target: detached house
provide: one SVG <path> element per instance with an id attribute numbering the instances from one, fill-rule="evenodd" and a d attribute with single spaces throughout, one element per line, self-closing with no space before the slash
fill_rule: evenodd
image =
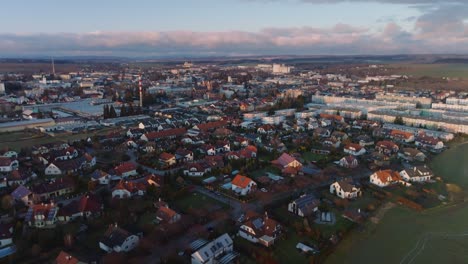
<path id="1" fill-rule="evenodd" d="M 180 148 L 178 149 L 177 149 L 175 153 L 175 157 L 177 162 L 192 162 L 194 158 L 193 152 L 189 150 Z"/>
<path id="2" fill-rule="evenodd" d="M 56 216 L 59 209 L 55 204 L 52 203 L 48 204 L 41 204 L 31 205 L 28 210 L 25 217 L 25 223 L 32 227 L 41 228 L 51 227 L 55 226 L 57 220 Z"/>
<path id="3" fill-rule="evenodd" d="M 206 244 L 200 248 L 191 255 L 191 264 L 205 264 L 226 263 L 230 263 L 238 254 L 233 251 L 233 241 L 229 235 L 226 233 Z"/>
<path id="4" fill-rule="evenodd" d="M 99 245 L 101 249 L 109 253 L 114 252 L 128 252 L 132 250 L 139 245 L 139 237 L 121 228 L 116 225 L 111 225 L 105 233 L 103 238 L 100 240 Z"/>
<path id="5" fill-rule="evenodd" d="M 3 172 L 10 172 L 17 169 L 19 165 L 19 164 L 18 160 L 7 157 L 0 157 L 0 173 Z"/>
<path id="6" fill-rule="evenodd" d="M 320 203 L 320 201 L 310 194 L 304 194 L 297 199 L 288 204 L 288 211 L 302 217 L 309 216 L 318 211 L 318 207 Z"/>
<path id="7" fill-rule="evenodd" d="M 169 207 L 167 203 L 161 202 L 160 201 L 158 209 L 156 213 L 156 218 L 159 222 L 171 224 L 178 222 L 181 218 L 181 215 Z"/>
<path id="8" fill-rule="evenodd" d="M 78 200 L 74 200 L 68 204 L 60 208 L 57 217 L 58 221 L 67 222 L 74 219 L 81 217 L 85 217 L 87 218 L 100 215 L 103 209 L 103 205 L 99 198 L 95 195 L 91 194 L 87 194 L 82 196 Z"/>
<path id="9" fill-rule="evenodd" d="M 351 144 L 347 144 L 344 148 L 344 152 L 351 155 L 355 156 L 359 156 L 364 154 L 366 153 L 366 149 L 360 145 L 359 144 L 349 143 Z"/>
<path id="10" fill-rule="evenodd" d="M 406 181 L 411 182 L 425 182 L 430 181 L 433 176 L 434 176 L 433 173 L 428 167 L 424 166 L 415 166 L 414 168 L 402 170 L 400 173 L 401 177 Z"/>
<path id="11" fill-rule="evenodd" d="M 302 166 L 302 164 L 293 157 L 287 153 L 283 153 L 278 159 L 272 161 L 272 164 L 283 170 L 284 169 L 289 167 L 290 168 L 296 168 L 300 169 Z"/>
<path id="12" fill-rule="evenodd" d="M 257 184 L 251 179 L 245 176 L 244 176 L 237 174 L 231 183 L 231 190 L 237 194 L 243 196 L 244 196 L 256 190 Z"/>
<path id="13" fill-rule="evenodd" d="M 91 175 L 91 181 L 95 181 L 102 185 L 106 185 L 110 183 L 111 179 L 111 175 L 106 172 L 105 172 L 101 170 L 95 170 Z"/>
<path id="14" fill-rule="evenodd" d="M 184 175 L 194 177 L 201 177 L 205 175 L 205 173 L 207 173 L 211 171 L 211 166 L 210 166 L 205 162 L 200 162 L 187 164 L 185 170 L 183 171 Z"/>
<path id="15" fill-rule="evenodd" d="M 402 183 L 402 178 L 398 172 L 390 170 L 381 170 L 376 172 L 370 176 L 370 183 L 371 183 L 380 187 L 384 187 L 398 183 Z"/>
<path id="16" fill-rule="evenodd" d="M 414 142 L 415 138 L 413 133 L 408 132 L 394 129 L 390 133 L 390 138 L 394 139 L 394 140 L 407 143 Z"/>
<path id="17" fill-rule="evenodd" d="M 264 216 L 253 215 L 253 216 L 247 218 L 245 222 L 240 226 L 239 231 L 239 236 L 249 241 L 254 243 L 258 243 L 267 247 L 273 245 L 281 233 L 282 228 L 280 224 L 275 220 L 270 218 L 266 212 Z"/>
<path id="18" fill-rule="evenodd" d="M 135 164 L 131 162 L 125 162 L 114 168 L 114 170 L 116 175 L 121 177 L 122 178 L 126 178 L 130 176 L 133 176 L 138 174 L 136 170 L 137 169 Z"/>
<path id="19" fill-rule="evenodd" d="M 391 141 L 389 141 L 383 140 L 385 141 L 381 141 L 377 142 L 375 148 L 378 152 L 383 153 L 387 155 L 390 155 L 398 152 L 399 150 L 399 149 L 398 145 Z"/>
<path id="20" fill-rule="evenodd" d="M 176 156 L 172 154 L 165 152 L 164 152 L 160 154 L 159 158 L 159 162 L 165 166 L 170 166 L 176 164 Z"/>
<path id="21" fill-rule="evenodd" d="M 358 161 L 356 157 L 351 155 L 347 156 L 346 156 L 339 160 L 338 164 L 342 167 L 347 168 L 356 168 L 358 165 Z"/>
<path id="22" fill-rule="evenodd" d="M 440 140 L 437 138 L 436 138 L 422 134 L 417 137 L 415 141 L 415 145 L 419 147 L 426 148 L 436 151 L 440 150 L 444 148 L 444 143 Z"/>
<path id="23" fill-rule="evenodd" d="M 61 177 L 63 178 L 56 179 L 36 185 L 31 188 L 33 192 L 39 199 L 44 201 L 50 199 L 71 193 L 75 190 L 76 186 L 74 182 L 71 178 L 65 177 Z"/>
<path id="24" fill-rule="evenodd" d="M 133 196 L 142 196 L 145 194 L 147 186 L 142 182 L 131 182 L 122 180 L 113 188 L 112 193 L 112 198 L 117 198 L 122 199 L 129 198 Z"/>
<path id="25" fill-rule="evenodd" d="M 417 149 L 415 148 L 404 148 L 398 153 L 398 157 L 407 161 L 418 161 L 422 162 L 425 161 L 426 157 L 426 155 Z"/>
<path id="26" fill-rule="evenodd" d="M 330 193 L 334 194 L 343 199 L 347 199 L 356 198 L 360 196 L 361 196 L 361 189 L 351 182 L 350 181 L 342 180 L 343 181 L 338 181 L 331 184 L 330 187 Z"/>

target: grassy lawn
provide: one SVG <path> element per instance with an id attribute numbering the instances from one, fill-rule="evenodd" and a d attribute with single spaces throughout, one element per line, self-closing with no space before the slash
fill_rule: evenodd
<path id="1" fill-rule="evenodd" d="M 326 158 L 326 155 L 323 155 L 310 152 L 306 152 L 302 154 L 302 158 L 307 162 L 314 161 L 318 161 L 324 158 Z"/>
<path id="2" fill-rule="evenodd" d="M 305 236 L 301 237 L 297 235 L 295 231 L 290 228 L 285 236 L 283 237 L 287 239 L 279 239 L 274 247 L 274 253 L 279 263 L 308 263 L 309 256 L 301 252 L 296 249 L 296 245 L 300 242 L 309 245 L 315 245 L 313 240 Z"/>
<path id="3" fill-rule="evenodd" d="M 195 192 L 194 192 L 182 198 L 178 199 L 174 202 L 175 206 L 186 212 L 190 209 L 195 209 L 208 208 L 214 206 L 219 206 L 223 208 L 223 209 L 227 209 L 229 205 L 227 205 L 202 194 Z"/>
<path id="4" fill-rule="evenodd" d="M 252 172 L 248 172 L 247 175 L 255 179 L 255 178 L 266 175 L 267 171 L 268 172 L 272 173 L 276 175 L 281 175 L 281 173 L 279 169 L 275 167 L 271 166 L 267 166 L 267 167 Z"/>
<path id="5" fill-rule="evenodd" d="M 4 133 L 0 134 L 0 148 L 4 147 L 8 147 L 14 150 L 18 151 L 24 147 L 30 147 L 36 145 L 45 144 L 55 142 L 64 142 L 82 139 L 96 135 L 104 135 L 111 131 L 116 129 L 114 128 L 105 128 L 100 130 L 87 133 L 71 134 L 66 133 L 60 134 L 54 137 L 48 135 L 37 133 L 24 132 L 24 131 L 8 133 Z"/>
<path id="6" fill-rule="evenodd" d="M 327 259 L 326 263 L 409 263 L 412 258 L 412 263 L 466 263 L 467 256 L 466 249 L 468 242 L 468 236 L 452 236 L 468 233 L 468 226 L 466 222 L 468 215 L 468 202 L 456 205 L 442 206 L 426 210 L 422 212 L 417 212 L 401 206 L 389 210 L 378 224 L 368 222 L 365 229 L 360 231 L 354 230 L 340 243 L 336 251 Z M 431 165 L 436 175 L 441 177 L 447 182 L 453 182 L 465 189 L 468 185 L 468 154 L 468 144 L 464 144 L 453 147 L 435 158 Z M 433 236 L 429 234 L 440 232 L 448 235 L 449 237 Z"/>

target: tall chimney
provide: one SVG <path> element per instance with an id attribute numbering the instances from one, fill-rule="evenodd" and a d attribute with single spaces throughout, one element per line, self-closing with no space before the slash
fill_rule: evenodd
<path id="1" fill-rule="evenodd" d="M 141 74 L 139 74 L 139 79 L 138 83 L 139 87 L 140 105 L 141 109 L 143 107 L 142 88 L 142 83 Z"/>

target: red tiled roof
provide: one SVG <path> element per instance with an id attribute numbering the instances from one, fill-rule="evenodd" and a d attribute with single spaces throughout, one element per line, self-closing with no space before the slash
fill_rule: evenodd
<path id="1" fill-rule="evenodd" d="M 239 174 L 237 175 L 236 175 L 234 179 L 233 179 L 231 183 L 241 188 L 246 188 L 252 181 L 251 179 L 245 176 Z"/>
<path id="2" fill-rule="evenodd" d="M 80 261 L 78 259 L 63 251 L 61 251 L 57 257 L 56 259 L 56 263 L 59 264 L 76 264 Z"/>
<path id="3" fill-rule="evenodd" d="M 126 172 L 130 172 L 131 171 L 136 170 L 136 165 L 134 163 L 130 162 L 125 162 L 120 165 L 114 168 L 115 171 L 117 175 L 121 175 Z"/>
<path id="4" fill-rule="evenodd" d="M 225 120 L 221 120 L 221 121 L 210 122 L 196 125 L 199 130 L 205 132 L 208 130 L 212 129 L 226 126 L 229 123 Z"/>
<path id="5" fill-rule="evenodd" d="M 186 132 L 186 128 L 173 128 L 175 129 L 170 129 L 159 131 L 150 132 L 145 134 L 146 138 L 149 140 L 153 140 L 161 138 L 176 136 L 181 136 L 185 134 Z"/>

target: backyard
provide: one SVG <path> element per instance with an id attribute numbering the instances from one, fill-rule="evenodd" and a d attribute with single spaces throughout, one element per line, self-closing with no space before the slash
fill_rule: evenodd
<path id="1" fill-rule="evenodd" d="M 226 209 L 228 208 L 228 206 L 214 199 L 202 194 L 196 192 L 192 192 L 194 193 L 189 194 L 182 198 L 177 199 L 174 203 L 176 207 L 185 212 L 187 212 L 191 209 L 202 209 L 217 208 L 215 207 Z"/>

